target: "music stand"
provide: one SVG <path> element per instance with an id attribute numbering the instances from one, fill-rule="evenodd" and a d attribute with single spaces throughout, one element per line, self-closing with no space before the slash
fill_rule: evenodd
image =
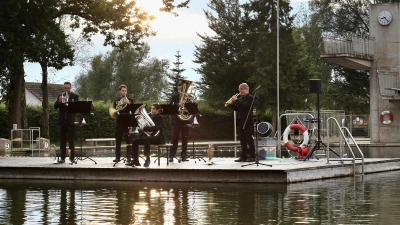
<path id="1" fill-rule="evenodd" d="M 175 115 L 179 114 L 179 110 L 178 112 L 179 106 L 177 105 L 166 104 L 162 104 L 160 105 L 163 110 L 162 115 Z"/>
<path id="2" fill-rule="evenodd" d="M 193 103 L 185 103 L 185 107 L 189 113 L 191 115 L 195 115 L 193 116 L 200 114 L 200 112 L 197 107 L 197 104 Z M 190 157 L 193 159 L 198 159 L 199 161 L 203 160 L 205 162 L 207 161 L 201 156 L 203 155 L 196 155 L 195 153 L 194 142 L 194 138 L 192 135 L 192 144 L 193 142 L 192 149 L 192 153 Z M 185 126 L 189 128 L 193 128 L 201 126 L 198 124 L 194 124 L 194 119 L 193 119 L 191 124 L 186 124 Z M 196 164 L 196 161 L 195 162 Z"/>
<path id="3" fill-rule="evenodd" d="M 89 114 L 89 116 L 92 109 L 92 101 L 78 101 L 76 102 L 69 102 L 68 109 L 68 113 L 71 114 L 79 114 L 83 115 L 84 114 Z M 98 163 L 86 155 L 84 158 L 83 154 L 82 141 L 83 138 L 79 138 L 81 151 L 80 157 L 75 157 L 75 159 L 70 163 L 73 164 L 73 163 L 77 164 L 77 160 L 82 160 L 89 159 L 92 161 L 96 164 Z M 79 125 L 81 127 L 84 125 L 89 125 L 88 123 L 84 123 L 78 122 L 79 123 L 75 123 L 75 125 Z"/>
<path id="4" fill-rule="evenodd" d="M 138 108 L 143 104 L 128 104 L 124 109 L 119 112 L 117 112 L 118 118 L 122 123 L 123 124 L 127 124 L 127 127 L 138 127 L 138 124 L 136 120 L 134 112 L 135 112 L 137 108 Z M 127 148 L 129 145 L 131 145 L 131 134 L 129 133 L 123 133 L 123 135 L 126 139 Z M 126 155 L 123 159 L 116 162 L 115 162 L 113 166 L 115 167 L 116 164 L 121 161 L 126 162 L 128 151 L 127 151 Z"/>
<path id="5" fill-rule="evenodd" d="M 179 110 L 178 112 L 179 107 L 178 105 L 166 104 L 160 104 L 162 111 L 161 115 L 175 115 L 179 114 Z M 168 146 L 165 148 L 168 148 L 166 153 L 165 152 L 164 157 L 166 154 L 167 159 L 168 159 L 169 156 L 167 155 L 169 152 L 169 148 Z M 158 158 L 153 162 L 155 163 L 160 159 Z M 173 157 L 175 158 L 180 162 L 178 158 L 177 157 Z"/>

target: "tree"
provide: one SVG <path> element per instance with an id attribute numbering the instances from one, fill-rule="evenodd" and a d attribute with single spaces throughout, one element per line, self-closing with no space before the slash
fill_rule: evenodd
<path id="1" fill-rule="evenodd" d="M 131 45 L 140 45 L 141 38 L 154 34 L 148 24 L 142 22 L 154 18 L 135 6 L 135 1 L 116 0 L 112 1 L 100 0 L 93 1 L 79 0 L 64 1 L 50 0 L 33 1 L 19 0 L 5 0 L 1 2 L 0 17 L 1 51 L 8 60 L 3 61 L 2 70 L 2 83 L 9 85 L 1 90 L 7 97 L 9 112 L 9 130 L 15 122 L 21 128 L 23 116 L 24 94 L 24 76 L 23 61 L 38 62 L 42 65 L 43 76 L 42 87 L 46 97 L 47 77 L 47 66 L 54 66 L 61 69 L 66 60 L 71 60 L 70 46 L 64 43 L 65 35 L 56 25 L 55 20 L 67 14 L 72 21 L 71 28 L 76 29 L 82 27 L 82 36 L 88 40 L 95 34 L 100 33 L 105 36 L 104 45 L 109 45 L 122 49 Z M 187 7 L 189 0 L 174 6 L 174 0 L 163 0 L 164 6 L 164 11 L 171 12 L 176 8 Z M 48 119 L 46 115 L 46 109 L 44 109 L 44 120 Z M 46 102 L 42 107 L 46 108 Z"/>
<path id="2" fill-rule="evenodd" d="M 227 99 L 234 94 L 231 90 L 236 90 L 239 84 L 245 82 L 249 83 L 250 91 L 261 83 L 262 87 L 257 94 L 259 99 L 254 103 L 262 118 L 268 117 L 272 119 L 272 125 L 276 128 L 277 116 L 277 88 L 277 72 L 276 66 L 277 62 L 276 29 L 276 5 L 273 0 L 250 1 L 242 5 L 233 0 L 210 0 L 210 7 L 215 13 L 206 12 L 206 16 L 209 22 L 209 27 L 215 31 L 215 37 L 201 36 L 203 44 L 196 47 L 195 55 L 197 63 L 202 64 L 198 70 L 202 77 L 202 95 L 205 99 L 213 101 L 214 108 L 221 107 L 221 99 Z M 293 18 L 290 14 L 291 8 L 288 2 L 282 1 L 280 5 L 280 80 L 280 104 L 282 109 L 292 109 L 303 105 L 308 95 L 304 90 L 308 90 L 309 64 L 301 55 L 301 49 L 295 41 L 292 26 Z"/>
<path id="3" fill-rule="evenodd" d="M 327 63 L 318 56 L 323 52 L 323 36 L 330 36 L 342 38 L 347 38 L 352 36 L 367 37 L 369 34 L 369 7 L 370 1 L 336 1 L 333 3 L 330 1 L 311 1 L 309 4 L 311 12 L 305 12 L 307 16 L 303 16 L 301 31 L 308 49 L 315 61 L 314 73 L 316 73 L 315 78 L 321 78 L 323 82 L 323 95 L 321 95 L 321 108 L 328 108 L 343 109 L 348 113 L 369 113 L 369 97 L 369 72 L 353 70 L 345 68 L 339 65 Z M 341 102 L 336 100 L 341 98 Z M 310 38 L 312 36 L 317 38 Z"/>
<path id="4" fill-rule="evenodd" d="M 180 51 L 177 51 L 177 55 L 175 55 L 176 59 L 176 61 L 172 63 L 176 66 L 170 70 L 173 71 L 171 72 L 173 73 L 168 75 L 169 81 L 168 80 L 169 87 L 167 91 L 166 96 L 172 96 L 173 93 L 175 93 L 178 82 L 183 79 L 188 79 L 182 75 L 182 71 L 183 73 L 186 69 L 179 67 L 184 63 L 180 61 L 181 54 L 180 56 Z"/>
<path id="5" fill-rule="evenodd" d="M 245 51 L 243 43 L 245 29 L 241 22 L 241 16 L 242 12 L 238 0 L 212 0 L 207 4 L 212 11 L 205 11 L 205 15 L 208 21 L 209 26 L 216 34 L 212 36 L 199 34 L 198 35 L 202 40 L 202 44 L 195 46 L 195 58 L 194 62 L 201 65 L 195 71 L 201 75 L 200 81 L 198 85 L 200 90 L 201 98 L 205 100 L 210 107 L 222 113 L 227 113 L 231 111 L 223 108 L 223 100 L 228 100 L 232 95 L 237 93 L 238 85 L 248 79 L 250 74 L 243 66 L 245 62 Z"/>
<path id="6" fill-rule="evenodd" d="M 2 99 L 7 105 L 9 117 L 8 127 L 11 131 L 13 124 L 17 124 L 18 128 L 22 128 L 22 124 L 24 124 L 24 118 L 23 109 L 25 98 L 22 87 L 24 86 L 24 75 L 23 64 L 25 60 L 24 55 L 27 49 L 32 47 L 28 38 L 36 34 L 36 27 L 26 26 L 34 19 L 32 14 L 27 13 L 26 1 L 16 0 L 5 0 L 0 2 L 0 55 L 1 69 Z M 20 16 L 22 11 L 25 15 L 25 17 Z"/>
<path id="7" fill-rule="evenodd" d="M 76 79 L 74 83 L 76 92 L 83 98 L 89 98 L 96 101 L 112 101 L 118 97 L 118 86 L 123 83 L 128 87 L 128 96 L 133 98 L 137 102 L 153 101 L 157 102 L 164 98 L 161 94 L 167 87 L 166 76 L 167 78 L 165 65 L 162 61 L 155 58 L 149 58 L 150 48 L 146 43 L 142 48 L 138 49 L 133 47 L 124 49 L 122 52 L 116 49 L 104 55 L 98 55 L 93 58 L 91 68 L 85 73 L 81 73 Z"/>

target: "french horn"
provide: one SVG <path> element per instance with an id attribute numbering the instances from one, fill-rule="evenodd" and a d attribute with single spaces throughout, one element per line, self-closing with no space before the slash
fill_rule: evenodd
<path id="1" fill-rule="evenodd" d="M 118 112 L 124 109 L 125 107 L 126 109 L 128 99 L 127 99 L 126 95 L 118 101 L 116 107 L 114 108 L 112 104 L 109 108 L 109 112 L 110 116 L 114 119 L 117 119 L 118 115 Z"/>

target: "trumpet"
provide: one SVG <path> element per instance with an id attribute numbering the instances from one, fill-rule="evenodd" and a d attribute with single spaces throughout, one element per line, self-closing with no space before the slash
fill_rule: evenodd
<path id="1" fill-rule="evenodd" d="M 232 104 L 232 96 L 229 100 L 224 103 L 224 106 L 227 107 Z M 233 97 L 238 97 L 240 93 L 238 93 Z"/>
<path id="2" fill-rule="evenodd" d="M 68 104 L 69 96 L 67 92 L 63 92 L 65 93 L 62 93 L 62 103 L 66 105 L 64 106 L 68 106 Z"/>

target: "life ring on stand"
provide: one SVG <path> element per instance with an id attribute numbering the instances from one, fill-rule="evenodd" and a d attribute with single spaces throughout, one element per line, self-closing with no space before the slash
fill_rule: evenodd
<path id="1" fill-rule="evenodd" d="M 309 151 L 308 147 L 309 137 L 307 128 L 300 124 L 290 124 L 285 130 L 283 134 L 283 138 L 284 146 L 288 149 L 292 151 L 298 152 L 298 156 L 301 160 L 302 157 L 307 155 Z M 303 142 L 297 147 L 292 146 L 288 140 L 288 137 L 291 130 L 293 130 L 296 129 L 300 130 L 303 134 Z"/>
<path id="2" fill-rule="evenodd" d="M 383 111 L 380 115 L 380 121 L 384 124 L 390 124 L 393 120 L 393 116 L 392 112 L 385 110 L 387 111 Z M 384 120 L 384 115 L 389 115 L 389 120 Z"/>

